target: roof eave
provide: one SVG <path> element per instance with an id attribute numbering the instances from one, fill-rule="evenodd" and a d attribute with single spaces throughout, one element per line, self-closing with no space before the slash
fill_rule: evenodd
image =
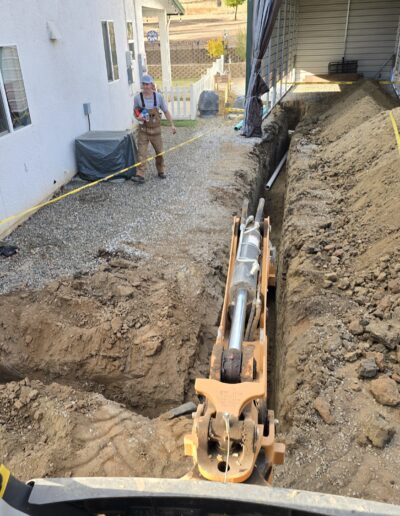
<path id="1" fill-rule="evenodd" d="M 185 10 L 183 6 L 179 0 L 169 0 L 169 4 L 173 7 L 173 11 L 171 12 L 168 11 L 170 10 L 167 10 L 167 14 L 170 15 L 183 15 L 185 14 Z"/>

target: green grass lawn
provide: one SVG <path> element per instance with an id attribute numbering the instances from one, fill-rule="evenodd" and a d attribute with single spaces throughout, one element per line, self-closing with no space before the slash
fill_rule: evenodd
<path id="1" fill-rule="evenodd" d="M 178 79 L 172 80 L 172 86 L 175 87 L 188 87 L 195 82 L 199 80 L 200 77 L 196 77 L 198 78 Z M 158 88 L 162 89 L 162 78 L 158 79 L 154 78 L 155 82 Z"/>
<path id="2" fill-rule="evenodd" d="M 197 120 L 175 120 L 173 124 L 177 127 L 196 127 L 197 123 Z M 166 120 L 162 120 L 161 123 L 162 126 L 170 126 L 170 123 Z"/>

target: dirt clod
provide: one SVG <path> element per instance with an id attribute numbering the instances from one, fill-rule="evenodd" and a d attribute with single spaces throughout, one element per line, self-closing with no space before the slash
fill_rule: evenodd
<path id="1" fill-rule="evenodd" d="M 383 415 L 378 413 L 372 413 L 365 423 L 365 436 L 375 447 L 380 448 L 384 448 L 391 440 L 395 434 L 395 430 L 393 426 L 388 423 Z"/>
<path id="2" fill-rule="evenodd" d="M 359 368 L 358 373 L 360 378 L 373 378 L 377 375 L 378 369 L 376 362 L 374 358 L 369 358 L 362 360 L 359 365 Z"/>
<path id="3" fill-rule="evenodd" d="M 400 402 L 400 394 L 396 382 L 392 379 L 387 377 L 383 377 L 372 381 L 370 387 L 371 392 L 378 403 L 384 405 L 393 406 L 397 406 Z"/>
<path id="4" fill-rule="evenodd" d="M 334 417 L 332 416 L 329 404 L 326 400 L 320 397 L 319 397 L 315 399 L 314 403 L 314 407 L 315 409 L 324 421 L 328 424 L 332 424 L 334 421 Z"/>

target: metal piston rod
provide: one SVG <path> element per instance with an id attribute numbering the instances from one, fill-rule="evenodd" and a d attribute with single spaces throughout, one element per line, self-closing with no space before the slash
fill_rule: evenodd
<path id="1" fill-rule="evenodd" d="M 230 336 L 229 343 L 229 349 L 235 349 L 240 351 L 243 338 L 246 319 L 247 299 L 247 290 L 243 289 L 239 289 L 236 296 L 235 302 L 235 306 Z"/>
<path id="2" fill-rule="evenodd" d="M 248 302 L 252 302 L 256 295 L 259 267 L 258 258 L 259 260 L 261 238 L 260 227 L 265 202 L 262 197 L 259 202 L 255 218 L 251 216 L 244 221 L 244 216 L 240 227 L 240 236 L 235 266 L 235 270 L 231 288 L 231 297 L 234 301 L 234 307 L 229 342 L 229 349 L 241 350 L 246 322 L 246 314 Z"/>

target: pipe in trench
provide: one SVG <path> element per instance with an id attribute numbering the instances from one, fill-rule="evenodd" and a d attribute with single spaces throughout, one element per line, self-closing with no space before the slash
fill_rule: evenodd
<path id="1" fill-rule="evenodd" d="M 288 151 L 287 151 L 281 160 L 271 177 L 267 183 L 266 183 L 265 188 L 268 192 L 272 187 L 272 186 L 286 161 L 288 156 Z"/>

